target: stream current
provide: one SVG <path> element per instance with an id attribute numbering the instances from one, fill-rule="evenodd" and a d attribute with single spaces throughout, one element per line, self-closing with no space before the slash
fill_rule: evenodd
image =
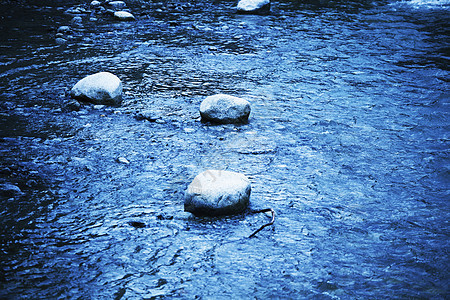
<path id="1" fill-rule="evenodd" d="M 0 148 L 0 299 L 8 299 L 352 299 L 448 299 L 449 293 L 449 40 L 450 8 L 449 1 L 273 1 L 270 15 L 236 15 L 236 1 L 133 1 L 126 2 L 137 21 L 120 23 L 107 16 L 87 11 L 77 23 L 67 9 L 79 7 L 90 10 L 85 1 L 4 1 L 0 6 Z M 244 173 L 252 181 L 251 209 L 274 208 L 276 222 L 251 238 L 247 236 L 271 219 L 263 214 L 248 214 L 219 218 L 197 218 L 183 211 L 184 190 L 197 174 L 208 169 L 222 169 Z M 111 71 L 124 82 L 124 101 L 120 107 L 93 106 L 84 102 L 79 110 L 71 110 L 69 90 L 82 77 L 101 71 Z M 200 122 L 198 107 L 206 96 L 222 92 L 250 100 L 252 111 L 248 125 L 214 125 Z M 57 43 L 55 37 L 59 26 L 70 26 L 66 44 Z"/>

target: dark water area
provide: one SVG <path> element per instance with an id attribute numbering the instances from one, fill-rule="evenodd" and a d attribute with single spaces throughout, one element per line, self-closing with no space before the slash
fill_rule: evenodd
<path id="1" fill-rule="evenodd" d="M 93 10 L 83 1 L 5 1 L 0 4 L 0 137 L 0 299 L 161 299 L 449 299 L 449 59 L 450 2 L 438 1 L 273 1 L 270 15 L 236 15 L 236 1 L 131 1 L 126 1 L 137 21 L 121 23 Z M 205 169 L 224 169 L 244 173 L 252 181 L 251 209 L 272 208 L 276 211 L 276 223 L 248 239 L 252 232 L 271 219 L 263 214 L 248 214 L 219 218 L 198 218 L 182 211 L 184 191 L 193 178 Z M 99 71 L 111 71 L 124 82 L 124 101 L 120 107 L 93 106 L 84 102 L 79 110 L 73 110 L 68 92 L 79 79 Z M 200 122 L 198 107 L 206 96 L 222 92 L 250 100 L 252 111 L 248 125 L 213 125 Z M 57 43 L 56 37 L 59 26 L 70 26 L 65 43 Z M 84 8 L 80 23 L 67 9 Z M 139 114 L 151 115 L 150 121 L 136 118 Z M 119 162 L 121 156 L 130 164 Z"/>

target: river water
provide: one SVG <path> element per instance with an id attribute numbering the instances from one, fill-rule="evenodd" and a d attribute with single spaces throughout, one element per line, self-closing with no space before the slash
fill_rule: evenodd
<path id="1" fill-rule="evenodd" d="M 87 1 L 7 1 L 1 3 L 0 36 L 0 229 L 0 299 L 153 299 L 157 298 L 210 299 L 448 299 L 449 293 L 449 42 L 449 1 L 273 1 L 270 16 L 235 15 L 235 1 L 128 1 L 128 7 L 137 18 L 134 22 L 116 22 L 106 15 L 85 12 L 80 23 L 65 11 L 78 6 L 88 9 Z M 207 169 L 224 169 L 245 173 L 252 181 L 251 209 L 274 208 L 276 222 L 249 239 L 251 233 L 271 219 L 264 214 L 248 214 L 219 218 L 196 218 L 183 211 L 183 192 L 194 176 Z M 101 71 L 111 71 L 124 82 L 124 103 L 119 107 L 106 107 L 83 104 L 80 110 L 73 110 L 68 95 L 71 87 L 84 76 Z M 249 99 L 253 108 L 248 125 L 212 125 L 200 123 L 198 108 L 205 96 L 221 92 Z M 65 34 L 66 43 L 56 43 L 56 31 L 61 26 L 70 26 L 71 31 Z M 118 157 L 126 158 L 129 164 L 119 162 Z M 139 115 L 151 116 L 144 121 Z"/>

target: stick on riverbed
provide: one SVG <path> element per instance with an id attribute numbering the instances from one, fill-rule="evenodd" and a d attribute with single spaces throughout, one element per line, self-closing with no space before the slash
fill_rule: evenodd
<path id="1" fill-rule="evenodd" d="M 253 213 L 259 213 L 268 212 L 270 211 L 272 215 L 272 218 L 270 222 L 266 224 L 263 225 L 249 236 L 249 238 L 251 238 L 253 237 L 260 231 L 264 228 L 268 226 L 273 225 L 275 220 L 275 212 L 272 208 L 269 208 L 260 210 L 252 211 L 250 212 Z"/>

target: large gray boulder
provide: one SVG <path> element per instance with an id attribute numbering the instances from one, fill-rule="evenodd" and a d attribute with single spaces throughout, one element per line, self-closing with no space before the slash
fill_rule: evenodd
<path id="1" fill-rule="evenodd" d="M 224 124 L 231 123 L 246 123 L 248 120 L 251 111 L 250 104 L 247 100 L 229 95 L 221 94 L 210 96 L 204 99 L 200 106 L 200 111 L 201 117 L 203 121 L 210 121 L 216 123 L 220 123 Z"/>
<path id="2" fill-rule="evenodd" d="M 237 214 L 243 211 L 248 207 L 251 190 L 251 183 L 245 175 L 235 172 L 219 170 L 208 170 L 197 175 L 189 186 L 185 194 L 184 210 L 198 216 L 211 216 Z"/>
<path id="3" fill-rule="evenodd" d="M 122 89 L 123 89 L 121 80 L 116 76 L 108 72 L 100 72 L 86 77 L 79 81 L 72 89 L 70 93 L 72 97 L 79 100 L 88 101 L 92 102 L 96 104 L 113 105 L 119 105 L 122 99 Z"/>
<path id="4" fill-rule="evenodd" d="M 237 12 L 239 13 L 250 14 L 254 13 L 255 14 L 269 13 L 270 11 L 270 0 L 240 0 L 238 3 L 237 8 Z"/>

